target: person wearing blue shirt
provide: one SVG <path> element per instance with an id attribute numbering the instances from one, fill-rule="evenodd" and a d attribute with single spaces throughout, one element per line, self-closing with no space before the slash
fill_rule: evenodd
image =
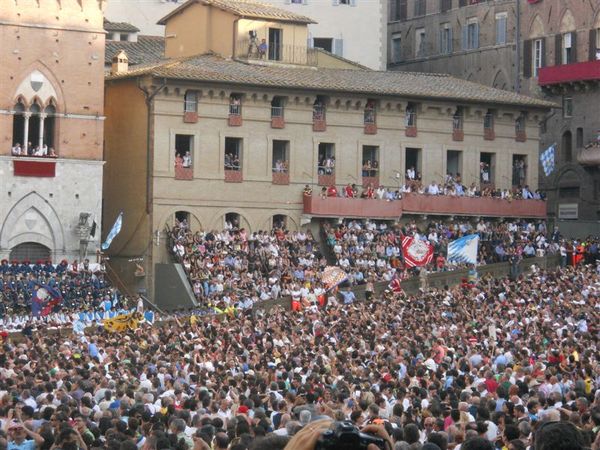
<path id="1" fill-rule="evenodd" d="M 356 298 L 354 292 L 352 291 L 350 286 L 349 285 L 346 291 L 340 291 L 340 295 L 342 296 L 344 305 L 345 304 L 350 304 L 354 302 Z"/>
<path id="2" fill-rule="evenodd" d="M 26 428 L 21 420 L 11 420 L 9 416 L 9 419 L 6 423 L 5 427 L 7 428 L 8 440 L 7 450 L 34 450 L 44 444 L 44 438 L 40 435 Z M 8 415 L 12 417 L 12 410 Z"/>

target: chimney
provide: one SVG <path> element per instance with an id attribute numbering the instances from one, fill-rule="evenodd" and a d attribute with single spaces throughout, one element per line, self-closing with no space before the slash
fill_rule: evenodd
<path id="1" fill-rule="evenodd" d="M 124 73 L 128 72 L 128 58 L 125 52 L 122 50 L 112 58 L 111 74 L 117 74 Z"/>

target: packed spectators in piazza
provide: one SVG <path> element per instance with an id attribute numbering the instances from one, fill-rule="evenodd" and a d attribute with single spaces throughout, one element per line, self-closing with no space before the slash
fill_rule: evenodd
<path id="1" fill-rule="evenodd" d="M 57 158 L 58 156 L 55 151 L 53 147 L 48 147 L 45 143 L 41 146 L 33 146 L 30 141 L 27 146 L 23 146 L 19 143 L 15 143 L 11 149 L 11 156 L 18 156 L 41 157 Z"/>
<path id="2" fill-rule="evenodd" d="M 46 261 L 39 260 L 34 263 L 27 261 L 20 262 L 4 260 L 0 261 L 0 329 L 9 330 L 19 330 L 26 326 L 30 328 L 41 326 L 57 327 L 70 326 L 75 322 L 90 324 L 95 321 L 99 322 L 106 317 L 112 317 L 125 308 L 130 301 L 119 293 L 107 280 L 104 265 L 86 260 L 82 262 L 74 261 L 70 263 L 64 260 L 57 264 Z M 49 304 L 46 310 L 42 312 L 42 304 Z M 36 309 L 36 302 L 41 306 Z"/>
<path id="3" fill-rule="evenodd" d="M 287 312 L 277 308 L 259 315 L 242 314 L 220 317 L 178 317 L 163 327 L 141 324 L 137 329 L 111 333 L 99 326 L 69 337 L 40 333 L 14 341 L 6 341 L 0 349 L 0 446 L 10 449 L 115 450 L 231 450 L 264 449 L 308 450 L 324 448 L 356 449 L 489 450 L 498 449 L 569 450 L 600 449 L 600 370 L 598 352 L 600 273 L 596 264 L 544 270 L 537 268 L 515 280 L 485 276 L 470 285 L 422 290 L 414 295 L 385 293 L 366 302 L 340 302 L 331 291 L 326 306 Z"/>
<path id="4" fill-rule="evenodd" d="M 446 260 L 448 243 L 465 235 L 477 233 L 480 238 L 478 264 L 482 265 L 500 262 L 509 262 L 518 265 L 523 258 L 540 257 L 547 255 L 560 254 L 565 256 L 565 265 L 569 254 L 571 262 L 573 252 L 589 262 L 598 250 L 598 239 L 591 237 L 585 240 L 568 242 L 560 237 L 558 229 L 548 233 L 544 221 L 523 221 L 509 220 L 494 222 L 481 219 L 474 225 L 468 221 L 433 221 L 426 225 L 419 227 L 414 220 L 404 225 L 385 222 L 350 220 L 335 226 L 327 223 L 323 226 L 327 244 L 334 254 L 337 265 L 346 271 L 353 284 L 363 284 L 378 281 L 391 281 L 394 277 L 407 278 L 410 274 L 404 264 L 402 256 L 402 237 L 409 236 L 426 241 L 432 246 L 434 254 L 431 263 L 423 268 L 427 271 L 446 271 L 464 267 L 465 265 L 450 263 Z"/>
<path id="5" fill-rule="evenodd" d="M 287 296 L 304 295 L 309 286 L 314 290 L 322 290 L 318 273 L 327 265 L 310 231 L 287 231 L 282 228 L 251 233 L 230 223 L 223 231 L 191 232 L 187 221 L 177 222 L 170 232 L 172 250 L 177 260 L 181 262 L 190 280 L 196 298 L 202 305 L 210 305 L 220 310 L 225 310 L 234 306 L 241 308 L 250 308 L 255 302 Z"/>
<path id="6" fill-rule="evenodd" d="M 424 186 L 420 173 L 412 167 L 406 171 L 404 183 L 397 188 L 369 183 L 359 189 L 356 184 L 351 183 L 342 188 L 332 185 L 322 187 L 320 191 L 320 198 L 335 197 L 377 199 L 390 201 L 402 199 L 403 194 L 414 194 L 438 196 L 499 198 L 511 201 L 515 199 L 522 199 L 545 200 L 545 194 L 539 190 L 532 191 L 528 185 L 522 184 L 515 185 L 512 189 L 496 189 L 488 182 L 484 182 L 487 176 L 489 180 L 489 173 L 484 170 L 482 174 L 482 182 L 479 186 L 474 182 L 467 187 L 462 182 L 461 173 L 447 174 L 442 183 L 434 181 Z M 376 164 L 369 161 L 363 166 L 362 177 L 375 177 L 378 171 Z M 319 170 L 319 174 L 332 174 L 331 158 L 321 163 Z"/>

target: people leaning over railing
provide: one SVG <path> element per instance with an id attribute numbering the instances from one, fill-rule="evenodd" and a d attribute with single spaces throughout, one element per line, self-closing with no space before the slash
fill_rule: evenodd
<path id="1" fill-rule="evenodd" d="M 360 189 L 355 184 L 351 183 L 342 188 L 332 185 L 321 187 L 320 194 L 321 198 L 334 197 L 380 199 L 391 201 L 401 199 L 403 194 L 412 194 L 434 196 L 443 196 L 473 198 L 496 198 L 510 201 L 519 199 L 532 200 L 545 200 L 545 194 L 539 190 L 532 191 L 528 185 L 522 186 L 516 186 L 511 189 L 496 189 L 488 186 L 480 187 L 473 182 L 468 187 L 455 180 L 452 176 L 448 176 L 444 183 L 437 183 L 433 181 L 425 187 L 420 180 L 408 180 L 397 188 L 369 183 Z M 325 166 L 319 166 L 319 174 L 331 174 Z M 364 168 L 362 173 L 369 173 L 368 177 L 372 177 L 373 168 Z"/>
<path id="2" fill-rule="evenodd" d="M 57 158 L 58 156 L 53 147 L 48 147 L 45 143 L 41 146 L 33 146 L 30 141 L 26 147 L 23 146 L 19 143 L 15 143 L 11 148 L 11 155 L 19 157 L 34 157 Z"/>

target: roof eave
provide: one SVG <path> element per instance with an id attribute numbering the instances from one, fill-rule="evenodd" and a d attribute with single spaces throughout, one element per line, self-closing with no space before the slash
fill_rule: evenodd
<path id="1" fill-rule="evenodd" d="M 414 94 L 400 94 L 386 93 L 364 90 L 366 91 L 355 92 L 342 89 L 329 88 L 325 89 L 319 88 L 302 87 L 268 86 L 273 89 L 307 91 L 324 93 L 329 92 L 366 95 L 377 97 L 399 97 L 413 99 L 433 99 L 441 101 L 451 101 L 459 103 L 472 104 L 481 104 L 520 108 L 532 110 L 546 111 L 560 106 L 555 104 L 546 102 L 543 104 L 529 104 L 509 101 L 505 102 L 494 100 L 488 100 L 466 99 L 452 96 L 444 97 L 436 97 Z M 234 81 L 212 80 L 196 79 L 179 76 L 159 74 L 151 69 L 147 71 L 129 75 L 126 74 L 106 77 L 105 81 L 112 81 L 145 76 L 150 76 L 157 79 L 201 83 L 215 83 L 238 86 L 243 86 L 265 88 L 265 84 L 255 83 L 242 83 Z"/>

